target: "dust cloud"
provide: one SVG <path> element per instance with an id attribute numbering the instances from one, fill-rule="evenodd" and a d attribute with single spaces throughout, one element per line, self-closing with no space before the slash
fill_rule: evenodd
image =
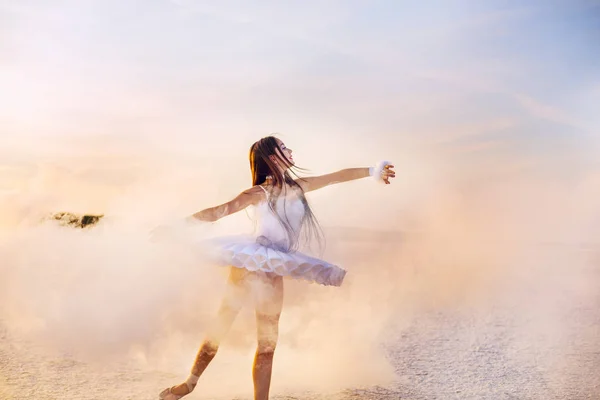
<path id="1" fill-rule="evenodd" d="M 211 172 L 201 165 L 178 164 L 176 159 L 128 156 L 109 161 L 80 148 L 76 160 L 56 155 L 51 163 L 34 165 L 23 175 L 19 189 L 4 194 L 2 208 L 0 321 L 10 334 L 41 346 L 58 359 L 67 355 L 101 370 L 122 361 L 142 370 L 173 373 L 173 384 L 186 376 L 196 351 L 222 297 L 228 272 L 207 262 L 196 246 L 198 240 L 225 234 L 252 233 L 252 214 L 243 212 L 216 223 L 182 229 L 176 241 L 151 241 L 150 231 L 159 224 L 180 218 L 200 208 L 197 204 L 215 205 L 234 189 L 212 188 Z M 333 392 L 355 387 L 384 385 L 396 379 L 396 372 L 387 358 L 384 346 L 410 325 L 414 316 L 426 311 L 474 307 L 483 309 L 524 273 L 522 269 L 535 257 L 539 244 L 547 242 L 575 243 L 587 240 L 591 234 L 593 177 L 565 184 L 531 174 L 508 175 L 492 181 L 457 169 L 450 175 L 413 173 L 403 179 L 402 162 L 397 163 L 400 190 L 389 194 L 372 182 L 354 182 L 346 189 L 329 188 L 313 199 L 317 216 L 327 202 L 337 206 L 325 216 L 327 244 L 323 257 L 345 267 L 349 272 L 342 288 L 329 288 L 286 280 L 286 299 L 281 321 L 273 384 L 273 392 L 302 391 Z M 201 380 L 202 396 L 247 395 L 255 340 L 253 309 L 249 306 L 242 312 L 212 365 Z M 66 228 L 44 218 L 49 212 L 105 213 L 99 224 L 87 229 Z M 346 196 L 358 187 L 377 192 L 376 203 L 357 208 Z M 366 228 L 352 228 L 342 225 L 346 214 L 362 212 Z M 444 169 L 436 154 L 423 155 L 423 162 Z M 370 218 L 388 219 L 386 227 L 367 224 Z"/>

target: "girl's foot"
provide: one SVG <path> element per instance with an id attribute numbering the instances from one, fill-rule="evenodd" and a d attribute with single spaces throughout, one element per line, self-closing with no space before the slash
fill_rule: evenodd
<path id="1" fill-rule="evenodd" d="M 162 391 L 159 395 L 159 400 L 179 400 L 184 396 L 190 393 L 193 389 L 185 381 L 184 383 L 168 388 Z"/>

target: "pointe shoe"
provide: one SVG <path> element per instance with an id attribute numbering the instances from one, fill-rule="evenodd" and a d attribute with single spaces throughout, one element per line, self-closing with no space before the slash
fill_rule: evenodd
<path id="1" fill-rule="evenodd" d="M 159 400 L 178 400 L 183 396 L 176 395 L 171 392 L 171 388 L 168 388 L 164 390 L 159 394 Z"/>
<path id="2" fill-rule="evenodd" d="M 188 389 L 188 393 L 181 395 L 179 395 L 172 393 L 172 387 L 165 389 L 159 394 L 159 400 L 178 400 L 190 393 L 192 392 L 191 388 L 187 384 Z"/>

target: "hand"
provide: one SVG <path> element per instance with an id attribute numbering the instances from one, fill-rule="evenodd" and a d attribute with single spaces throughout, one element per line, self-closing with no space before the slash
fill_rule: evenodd
<path id="1" fill-rule="evenodd" d="M 395 178 L 395 171 L 393 170 L 394 166 L 392 165 L 385 165 L 384 168 L 381 173 L 381 177 L 385 184 L 389 184 L 392 183 L 388 180 L 391 178 Z"/>

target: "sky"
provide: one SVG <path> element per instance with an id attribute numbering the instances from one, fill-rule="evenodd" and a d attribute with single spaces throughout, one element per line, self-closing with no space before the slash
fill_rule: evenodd
<path id="1" fill-rule="evenodd" d="M 429 1 L 420 3 L 393 1 L 304 1 L 300 2 L 163 0 L 141 1 L 0 1 L 0 153 L 3 159 L 0 183 L 5 194 L 50 192 L 60 185 L 81 194 L 81 185 L 97 188 L 97 195 L 68 203 L 64 189 L 56 206 L 103 210 L 126 188 L 159 175 L 185 175 L 204 189 L 203 201 L 194 198 L 199 207 L 225 201 L 248 186 L 247 149 L 258 138 L 276 131 L 294 152 L 297 162 L 315 174 L 352 166 L 369 166 L 382 159 L 394 160 L 400 177 L 388 192 L 354 185 L 330 190 L 329 206 L 321 194 L 314 196 L 326 215 L 333 215 L 340 200 L 355 207 L 389 200 L 401 207 L 431 195 L 436 185 L 508 179 L 526 174 L 573 181 L 595 169 L 600 122 L 596 106 L 600 103 L 600 3 L 596 1 Z M 347 220 L 348 225 L 369 225 L 369 216 Z M 344 215 L 337 215 L 330 223 L 344 225 Z M 382 215 L 375 224 L 387 221 Z"/>

